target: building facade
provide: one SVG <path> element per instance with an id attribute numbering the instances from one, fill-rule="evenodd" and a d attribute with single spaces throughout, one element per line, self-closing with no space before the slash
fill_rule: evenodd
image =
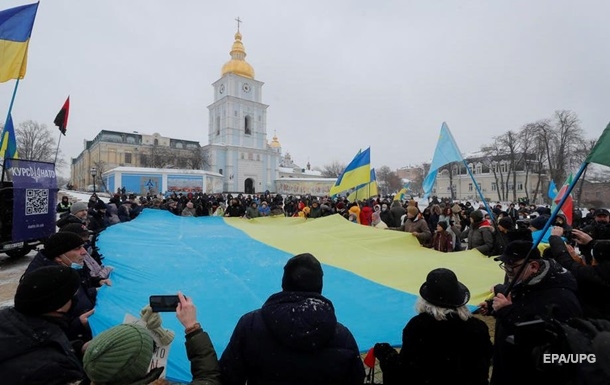
<path id="1" fill-rule="evenodd" d="M 235 35 L 235 39 L 230 53 L 231 59 L 222 67 L 221 78 L 213 83 L 214 101 L 209 105 L 208 144 L 202 148 L 209 163 L 209 169 L 224 176 L 224 191 L 252 193 L 275 190 L 275 181 L 279 176 L 278 170 L 281 153 L 281 147 L 275 135 L 271 143 L 267 142 L 267 105 L 262 102 L 262 88 L 264 83 L 255 79 L 254 71 L 251 65 L 245 61 L 246 54 L 242 41 L 242 34 L 238 31 Z"/>
<path id="2" fill-rule="evenodd" d="M 107 171 L 117 167 L 160 167 L 177 168 L 200 169 L 202 164 L 201 148 L 198 142 L 164 137 L 157 133 L 150 135 L 146 134 L 101 130 L 93 140 L 84 140 L 84 150 L 76 157 L 72 159 L 70 182 L 77 189 L 87 190 L 89 186 L 94 184 L 91 169 L 95 167 L 96 181 L 99 190 L 104 190 L 102 175 Z"/>

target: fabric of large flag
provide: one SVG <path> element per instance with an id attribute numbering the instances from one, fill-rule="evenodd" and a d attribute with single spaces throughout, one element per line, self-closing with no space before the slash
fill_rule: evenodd
<path id="1" fill-rule="evenodd" d="M 425 198 L 429 196 L 433 188 L 436 178 L 437 173 L 439 168 L 452 162 L 463 161 L 463 158 L 455 141 L 446 123 L 444 121 L 441 128 L 439 137 L 429 172 L 422 184 Z"/>
<path id="2" fill-rule="evenodd" d="M 549 184 L 548 193 L 547 192 L 548 197 L 552 200 L 556 197 L 558 192 L 555 182 L 552 179 Z"/>
<path id="3" fill-rule="evenodd" d="M 338 178 L 334 186 L 330 190 L 329 195 L 335 195 L 342 192 L 360 185 L 369 183 L 370 179 L 370 148 L 368 148 L 364 151 L 359 152 L 356 156 L 348 165 L 343 172 Z"/>
<path id="4" fill-rule="evenodd" d="M 69 113 L 70 102 L 70 98 L 69 95 L 64 104 L 57 115 L 54 120 L 54 124 L 58 127 L 61 133 L 65 136 L 65 135 L 67 128 Z"/>
<path id="5" fill-rule="evenodd" d="M 354 202 L 358 200 L 367 199 L 374 196 L 378 196 L 378 186 L 376 178 L 375 170 L 373 167 L 370 171 L 370 182 L 359 186 L 349 195 L 347 199 L 351 202 Z"/>
<path id="6" fill-rule="evenodd" d="M 18 159 L 18 152 L 15 132 L 11 114 L 9 114 L 6 123 L 4 127 L 0 141 L 0 159 L 5 159 L 9 158 Z"/>
<path id="7" fill-rule="evenodd" d="M 470 305 L 472 309 L 488 296 L 490 287 L 504 279 L 504 273 L 493 260 L 474 250 L 457 253 L 443 253 L 422 247 L 411 234 L 354 224 L 337 215 L 314 219 L 277 217 L 251 219 L 212 217 L 179 217 L 166 211 L 145 209 L 136 219 L 110 227 L 100 234 L 98 245 L 107 265 L 115 267 L 111 277 L 113 285 L 99 289 L 95 313 L 89 320 L 95 334 L 123 322 L 126 313 L 138 316 L 150 295 L 173 294 L 180 290 L 193 300 L 197 308 L 198 320 L 210 335 L 218 355 L 222 354 L 239 319 L 243 314 L 261 307 L 270 295 L 280 291 L 284 265 L 291 256 L 308 251 L 320 260 L 324 271 L 323 294 L 332 301 L 339 321 L 351 330 L 362 352 L 366 352 L 377 342 L 385 341 L 396 347 L 401 344 L 401 331 L 410 318 L 416 315 L 414 306 L 419 294 L 419 289 L 429 271 L 439 267 L 450 268 L 471 291 Z M 170 349 L 167 376 L 171 381 L 188 382 L 191 378 L 181 326 L 174 313 L 161 313 L 163 327 L 173 330 L 176 336 Z"/>
<path id="8" fill-rule="evenodd" d="M 38 3 L 34 3 L 0 11 L 0 82 L 5 82 L 11 79 L 23 79 L 26 73 L 27 61 L 27 53 L 31 34 L 38 6 Z"/>
<path id="9" fill-rule="evenodd" d="M 607 166 L 610 166 L 610 124 L 608 124 L 592 150 L 589 154 L 585 161 L 587 163 L 595 163 Z"/>
<path id="10" fill-rule="evenodd" d="M 572 225 L 573 215 L 573 199 L 570 195 L 568 197 L 560 209 L 566 218 L 567 225 Z M 553 201 L 553 208 L 560 203 L 561 200 L 567 191 L 568 187 L 569 187 L 573 180 L 573 176 L 574 175 L 570 174 L 564 183 L 562 187 L 555 197 Z"/>

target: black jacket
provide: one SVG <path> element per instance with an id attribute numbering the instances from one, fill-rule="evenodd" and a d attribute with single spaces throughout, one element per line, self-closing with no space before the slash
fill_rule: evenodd
<path id="1" fill-rule="evenodd" d="M 220 360 L 223 385 L 246 384 L 252 385 L 263 384 L 362 384 L 364 380 L 364 368 L 360 358 L 358 346 L 349 330 L 337 321 L 332 303 L 324 297 L 315 293 L 295 292 L 280 292 L 271 296 L 261 309 L 248 313 L 241 317 Z"/>
<path id="2" fill-rule="evenodd" d="M 60 326 L 46 318 L 26 316 L 12 308 L 0 309 L 0 382 L 4 385 L 43 385 L 64 384 L 83 379 L 84 376 L 81 363 L 75 354 L 69 341 Z"/>
<path id="3" fill-rule="evenodd" d="M 539 385 L 549 383 L 543 373 L 537 371 L 532 356 L 533 349 L 538 345 L 532 340 L 527 343 L 516 345 L 506 339 L 515 334 L 515 323 L 530 321 L 541 318 L 548 319 L 551 312 L 554 319 L 564 322 L 573 317 L 580 317 L 582 313 L 581 307 L 576 294 L 577 285 L 574 276 L 553 260 L 540 260 L 541 266 L 541 273 L 530 280 L 516 284 L 511 292 L 512 300 L 512 305 L 503 307 L 496 312 L 496 322 L 493 369 L 491 380 L 491 385 L 504 385 L 525 384 Z M 495 289 L 496 293 L 504 291 L 503 285 L 498 285 Z"/>
<path id="4" fill-rule="evenodd" d="M 587 318 L 601 318 L 610 320 L 610 262 L 605 261 L 597 265 L 582 265 L 572 259 L 568 252 L 564 242 L 559 236 L 550 236 L 549 241 L 551 252 L 556 261 L 573 274 L 577 282 L 579 298 L 583 309 L 583 315 Z"/>

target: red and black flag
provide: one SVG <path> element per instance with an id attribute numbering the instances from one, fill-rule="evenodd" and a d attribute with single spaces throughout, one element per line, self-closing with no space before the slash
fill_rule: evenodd
<path id="1" fill-rule="evenodd" d="M 69 96 L 63 106 L 55 118 L 54 123 L 59 129 L 64 136 L 65 136 L 67 128 L 69 112 L 70 100 Z"/>

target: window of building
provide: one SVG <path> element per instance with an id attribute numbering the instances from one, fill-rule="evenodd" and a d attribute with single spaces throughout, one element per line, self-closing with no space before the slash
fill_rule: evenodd
<path id="1" fill-rule="evenodd" d="M 470 183 L 468 185 L 468 191 L 471 192 L 473 191 L 473 185 L 474 184 Z"/>
<path id="2" fill-rule="evenodd" d="M 132 136 L 127 136 L 126 138 L 126 142 L 129 144 L 136 144 L 136 138 Z"/>
<path id="3" fill-rule="evenodd" d="M 155 138 L 154 141 L 153 145 L 156 146 L 160 145 L 159 144 L 159 142 L 157 138 Z"/>
<path id="4" fill-rule="evenodd" d="M 184 144 L 181 142 L 176 142 L 175 144 L 175 148 L 179 149 L 183 149 L 184 148 Z"/>
<path id="5" fill-rule="evenodd" d="M 125 159 L 125 163 L 127 164 L 131 164 L 132 162 L 132 154 L 130 153 L 125 153 L 124 155 Z"/>
<path id="6" fill-rule="evenodd" d="M 523 191 L 524 187 L 522 182 L 518 182 L 517 185 L 517 190 L 519 191 Z"/>
<path id="7" fill-rule="evenodd" d="M 218 115 L 216 118 L 216 135 L 219 136 L 220 134 L 220 118 Z"/>
<path id="8" fill-rule="evenodd" d="M 244 122 L 245 134 L 247 135 L 251 135 L 251 118 L 248 114 L 247 116 L 245 116 Z"/>
<path id="9" fill-rule="evenodd" d="M 492 191 L 496 191 L 497 189 L 497 185 L 494 181 L 493 183 L 492 181 L 491 188 Z"/>
<path id="10" fill-rule="evenodd" d="M 241 152 L 243 153 L 239 153 L 241 154 L 241 159 L 244 160 L 245 158 L 245 153 Z"/>
<path id="11" fill-rule="evenodd" d="M 475 168 L 476 168 L 476 172 L 474 173 L 478 174 L 481 174 L 482 172 L 482 164 L 480 163 L 478 163 Z"/>
<path id="12" fill-rule="evenodd" d="M 219 169 L 218 173 L 222 175 L 223 173 L 223 169 L 221 169 L 223 168 Z"/>
<path id="13" fill-rule="evenodd" d="M 468 167 L 474 175 L 476 172 L 476 171 L 473 164 L 471 162 L 468 166 Z"/>
<path id="14" fill-rule="evenodd" d="M 500 165 L 500 170 L 502 173 L 506 173 L 507 171 L 507 164 L 504 162 L 503 161 Z"/>

